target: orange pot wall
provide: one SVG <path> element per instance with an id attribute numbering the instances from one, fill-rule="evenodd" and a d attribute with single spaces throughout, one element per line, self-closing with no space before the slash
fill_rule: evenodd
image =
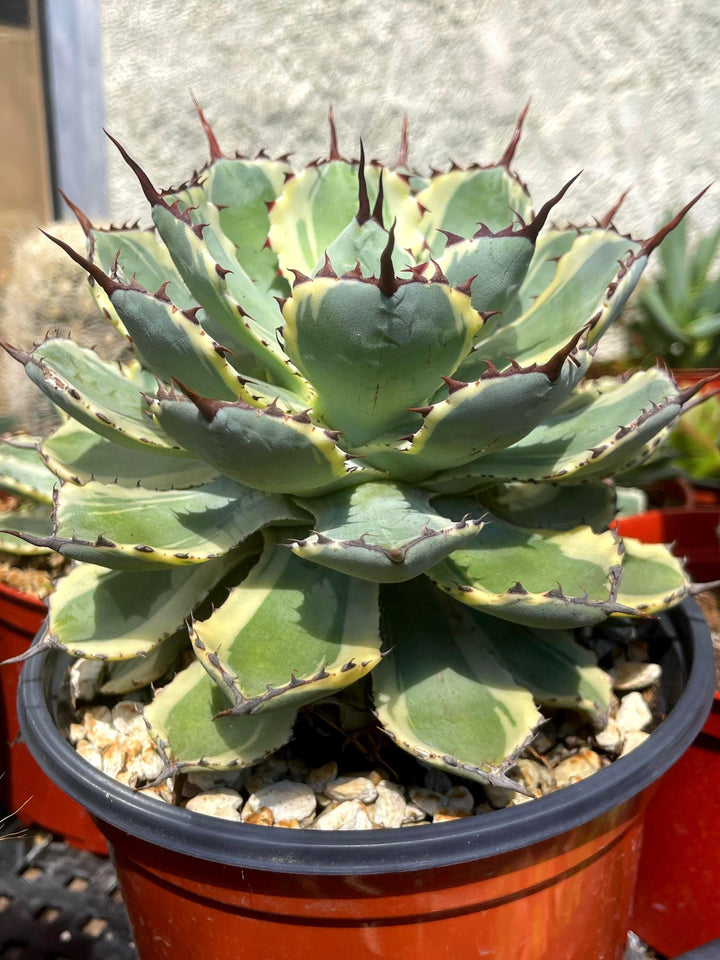
<path id="1" fill-rule="evenodd" d="M 720 547 L 717 530 L 720 520 L 720 506 L 698 506 L 694 507 L 671 507 L 618 518 L 616 522 L 618 532 L 622 535 L 638 539 L 646 543 L 661 543 L 672 544 L 672 550 L 675 556 L 687 558 L 687 569 L 697 582 L 708 582 L 720 578 Z"/>
<path id="2" fill-rule="evenodd" d="M 676 956 L 720 937 L 720 905 L 717 892 L 720 879 L 720 809 L 717 798 L 720 781 L 720 695 L 716 693 L 712 711 L 700 734 L 689 749 L 661 779 L 659 790 L 647 808 L 643 848 L 632 923 L 632 928 L 655 949 L 669 956 Z"/>
<path id="3" fill-rule="evenodd" d="M 258 953 L 276 960 L 316 960 L 330 957 L 408 960 L 622 960 L 640 847 L 642 811 L 653 787 L 586 825 L 521 850 L 457 866 L 386 875 L 307 876 L 222 866 L 166 851 L 102 823 L 118 872 L 141 960 L 175 960 L 182 957 L 231 957 L 235 960 L 257 960 Z M 443 827 L 415 827 L 420 831 Z"/>
<path id="4" fill-rule="evenodd" d="M 67 839 L 71 845 L 107 855 L 107 847 L 103 837 L 84 808 L 68 797 L 42 772 L 24 743 L 18 742 L 19 728 L 16 705 L 18 683 L 22 664 L 11 664 L 0 667 L 0 772 L 0 805 L 5 812 L 14 812 L 26 825 L 38 825 Z M 46 616 L 46 607 L 40 600 L 0 584 L 0 661 L 18 656 L 28 648 Z"/>

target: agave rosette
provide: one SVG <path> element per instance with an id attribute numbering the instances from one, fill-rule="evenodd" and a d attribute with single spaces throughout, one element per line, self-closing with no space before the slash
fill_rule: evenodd
<path id="1" fill-rule="evenodd" d="M 171 770 L 247 766 L 290 739 L 298 709 L 370 675 L 373 707 L 384 730 L 402 747 L 431 764 L 480 781 L 508 786 L 507 770 L 542 720 L 538 705 L 572 705 L 601 726 L 609 704 L 609 682 L 571 632 L 617 613 L 656 611 L 681 599 L 690 589 L 686 574 L 664 548 L 623 543 L 609 527 L 615 512 L 611 476 L 647 458 L 688 400 L 661 369 L 624 379 L 583 381 L 596 342 L 621 310 L 661 235 L 639 242 L 617 233 L 608 217 L 582 228 L 540 230 L 569 183 L 535 213 L 525 186 L 510 169 L 523 120 L 499 163 L 418 176 L 408 167 L 406 134 L 395 166 L 341 157 L 331 119 L 331 155 L 294 174 L 285 159 L 225 157 L 201 112 L 212 160 L 184 186 L 160 193 L 121 146 L 151 205 L 154 228 L 96 228 L 77 210 L 88 237 L 88 259 L 67 249 L 87 269 L 99 306 L 136 352 L 131 365 L 110 364 L 68 340 L 50 338 L 30 351 L 8 348 L 69 419 L 39 446 L 46 465 L 61 479 L 50 536 L 24 538 L 79 561 L 52 596 L 46 642 L 81 657 L 106 659 L 104 692 L 122 694 L 178 670 L 144 712 Z"/>

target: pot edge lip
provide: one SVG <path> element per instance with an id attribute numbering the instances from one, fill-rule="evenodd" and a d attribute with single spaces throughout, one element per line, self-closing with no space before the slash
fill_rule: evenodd
<path id="1" fill-rule="evenodd" d="M 42 691 L 44 673 L 49 664 L 57 663 L 58 651 L 30 658 L 25 664 L 18 694 L 18 710 L 23 738 L 47 774 L 98 820 L 134 837 L 177 854 L 203 859 L 223 866 L 302 875 L 378 875 L 457 865 L 500 855 L 557 837 L 600 817 L 642 793 L 676 761 L 699 733 L 714 697 L 714 666 L 708 626 L 694 600 L 687 600 L 676 609 L 683 611 L 688 637 L 684 647 L 693 656 L 688 678 L 677 704 L 647 740 L 626 756 L 586 779 L 533 802 L 495 811 L 488 817 L 476 816 L 432 826 L 427 832 L 402 829 L 346 831 L 274 830 L 205 816 L 144 797 L 85 763 L 56 728 Z M 29 711 L 33 694 L 36 702 L 32 720 Z"/>

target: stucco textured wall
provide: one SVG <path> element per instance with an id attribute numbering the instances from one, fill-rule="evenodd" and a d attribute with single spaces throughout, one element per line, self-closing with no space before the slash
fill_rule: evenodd
<path id="1" fill-rule="evenodd" d="M 705 0 L 657 0 L 642 4 L 582 0 L 559 6 L 550 0 L 315 0 L 155 0 L 102 0 L 107 123 L 162 187 L 179 180 L 206 158 L 205 144 L 188 94 L 191 88 L 205 108 L 223 147 L 252 152 L 263 145 L 273 154 L 292 150 L 298 163 L 327 153 L 326 111 L 333 104 L 343 151 L 355 154 L 360 134 L 369 153 L 387 161 L 396 156 L 402 115 L 408 113 L 411 136 L 411 162 L 423 170 L 427 163 L 494 161 L 501 155 L 520 109 L 530 96 L 533 100 L 515 165 L 538 205 L 581 167 L 585 172 L 564 201 L 559 218 L 601 214 L 626 187 L 633 187 L 618 225 L 638 236 L 651 234 L 666 208 L 676 209 L 720 172 L 720 73 L 716 64 L 720 38 L 720 12 Z M 133 177 L 110 148 L 111 210 L 116 219 L 145 213 L 145 205 Z M 699 206 L 694 223 L 708 229 L 720 215 L 720 187 L 715 187 Z"/>

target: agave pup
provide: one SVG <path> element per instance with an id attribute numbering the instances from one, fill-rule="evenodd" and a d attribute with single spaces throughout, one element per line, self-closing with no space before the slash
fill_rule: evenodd
<path id="1" fill-rule="evenodd" d="M 418 176 L 409 168 L 406 131 L 395 166 L 341 157 L 331 119 L 331 154 L 294 174 L 285 158 L 225 156 L 200 110 L 212 154 L 209 164 L 182 186 L 162 193 L 118 143 L 151 206 L 154 229 L 97 229 L 77 210 L 87 236 L 88 256 L 66 249 L 87 270 L 99 308 L 136 352 L 132 364 L 114 365 L 69 340 L 49 338 L 30 352 L 7 346 L 33 380 L 69 417 L 39 449 L 60 481 L 51 536 L 25 538 L 79 561 L 51 598 L 46 644 L 107 663 L 103 692 L 121 694 L 175 673 L 144 711 L 170 771 L 224 770 L 251 764 L 289 740 L 298 709 L 362 680 L 380 725 L 401 747 L 430 764 L 484 783 L 511 786 L 507 771 L 542 719 L 538 705 L 570 705 L 603 726 L 610 694 L 609 682 L 571 632 L 617 614 L 655 612 L 685 597 L 692 584 L 666 549 L 621 541 L 609 527 L 614 514 L 613 474 L 647 458 L 690 399 L 658 368 L 621 380 L 583 381 L 597 340 L 618 315 L 655 247 L 685 211 L 648 241 L 621 236 L 606 217 L 586 227 L 541 231 L 572 179 L 534 213 L 526 187 L 511 169 L 523 118 L 500 162 Z"/>

